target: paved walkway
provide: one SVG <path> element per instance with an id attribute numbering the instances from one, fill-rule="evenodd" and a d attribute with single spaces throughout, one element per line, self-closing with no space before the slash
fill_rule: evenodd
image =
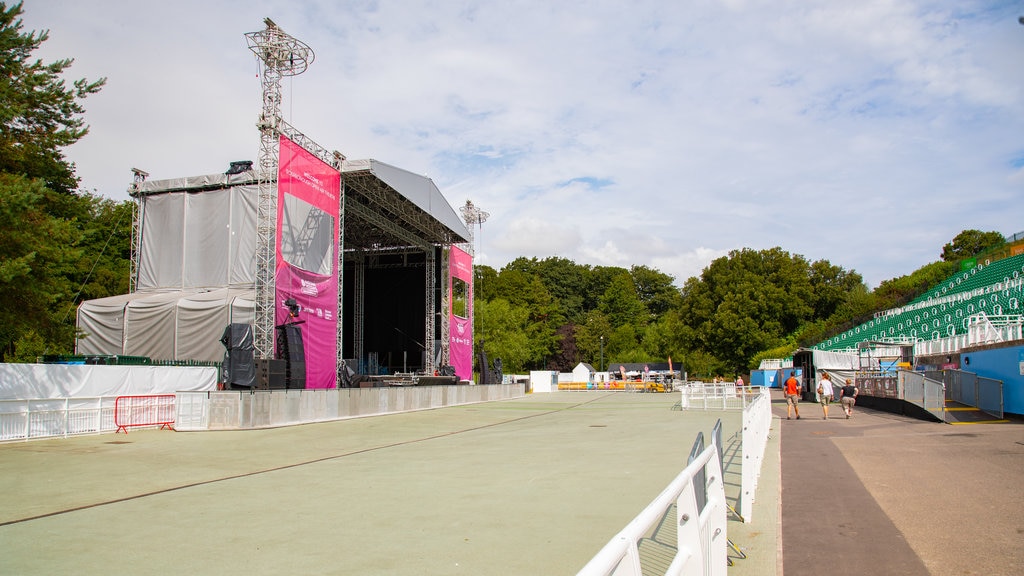
<path id="1" fill-rule="evenodd" d="M 786 576 L 888 574 L 913 575 L 1020 575 L 1024 559 L 1024 422 L 959 426 L 928 422 L 868 409 L 855 409 L 852 419 L 846 420 L 840 407 L 832 406 L 829 421 L 823 420 L 819 404 L 801 403 L 801 420 L 785 420 L 785 405 L 778 394 L 773 411 L 781 417 L 782 507 L 783 560 Z"/>

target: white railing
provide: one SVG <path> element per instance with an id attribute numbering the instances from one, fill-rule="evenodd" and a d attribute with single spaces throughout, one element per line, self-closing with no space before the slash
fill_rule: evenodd
<path id="1" fill-rule="evenodd" d="M 741 482 L 740 513 L 745 523 L 751 522 L 757 487 L 772 422 L 771 400 L 768 388 L 760 388 L 761 393 L 749 404 L 743 409 L 742 428 L 742 449 Z"/>
<path id="2" fill-rule="evenodd" d="M 676 554 L 665 573 L 667 575 L 686 575 L 723 576 L 727 574 L 727 565 L 726 504 L 721 464 L 714 438 L 710 445 L 701 451 L 655 500 L 604 546 L 577 574 L 583 576 L 641 576 L 640 543 L 671 511 L 675 506 Z"/>
<path id="3" fill-rule="evenodd" d="M 680 407 L 685 410 L 695 409 L 702 410 L 742 410 L 760 394 L 760 387 L 739 387 L 732 383 L 719 384 L 695 383 L 683 385 L 679 388 L 681 396 Z"/>
<path id="4" fill-rule="evenodd" d="M 116 428 L 114 421 L 114 411 L 115 397 L 82 397 L 72 398 L 9 400 L 0 400 L 0 441 L 25 440 L 113 432 Z"/>
<path id="5" fill-rule="evenodd" d="M 257 429 L 430 409 L 481 402 L 518 398 L 525 395 L 525 386 L 518 384 L 495 384 L 489 385 L 404 386 L 361 388 L 186 392 L 179 392 L 176 396 L 175 430 L 180 431 Z"/>

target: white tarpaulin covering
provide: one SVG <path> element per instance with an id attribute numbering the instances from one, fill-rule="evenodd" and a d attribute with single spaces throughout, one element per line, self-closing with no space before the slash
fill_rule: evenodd
<path id="1" fill-rule="evenodd" d="M 252 289 L 234 288 L 223 288 L 207 291 L 141 292 L 88 301 L 79 306 L 78 325 L 82 333 L 77 342 L 77 354 L 91 354 L 144 356 L 159 360 L 190 360 L 221 361 L 225 350 L 220 340 L 226 325 L 233 323 L 252 324 L 254 315 L 254 295 Z"/>
<path id="2" fill-rule="evenodd" d="M 172 394 L 181 391 L 205 391 L 216 390 L 217 369 L 210 367 L 124 366 L 96 365 L 31 364 L 0 364 L 0 400 L 61 398 L 104 397 L 131 395 Z"/>
<path id="3" fill-rule="evenodd" d="M 240 176 L 222 176 L 222 185 L 231 187 L 197 192 L 148 190 L 145 182 L 140 197 L 140 220 L 142 243 L 139 259 L 137 290 L 185 289 L 226 286 L 251 286 L 254 282 L 256 243 L 256 220 L 258 189 L 256 184 L 235 185 L 234 180 Z M 191 179 L 180 183 L 199 185 Z M 177 181 L 162 181 L 167 186 Z"/>
<path id="4" fill-rule="evenodd" d="M 827 351 L 813 350 L 813 363 L 816 370 L 853 370 L 855 371 L 860 369 L 860 360 L 858 355 L 845 353 Z"/>

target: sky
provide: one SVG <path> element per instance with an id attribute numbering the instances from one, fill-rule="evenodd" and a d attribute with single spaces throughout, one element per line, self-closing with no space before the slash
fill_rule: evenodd
<path id="1" fill-rule="evenodd" d="M 490 216 L 474 230 L 477 262 L 498 269 L 518 257 L 558 257 L 593 266 L 649 266 L 674 277 L 678 286 L 732 250 L 778 248 L 860 273 L 870 288 L 939 259 L 943 246 L 966 228 L 1012 234 L 1024 231 L 1024 30 L 1021 2 L 863 0 L 509 1 L 275 1 L 27 0 L 23 20 L 25 30 L 49 30 L 50 37 L 35 54 L 45 61 L 74 57 L 67 79 L 107 77 L 107 86 L 84 101 L 90 134 L 66 150 L 86 190 L 123 201 L 135 167 L 159 179 L 224 172 L 232 160 L 257 160 L 260 139 L 255 124 L 261 108 L 259 65 L 243 34 L 264 29 L 264 16 L 313 49 L 316 57 L 304 74 L 283 79 L 283 118 L 325 148 L 355 159 L 372 158 L 430 178 L 456 210 L 470 200 Z"/>

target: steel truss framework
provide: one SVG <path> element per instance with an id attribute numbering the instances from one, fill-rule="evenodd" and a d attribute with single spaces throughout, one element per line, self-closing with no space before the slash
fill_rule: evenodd
<path id="1" fill-rule="evenodd" d="M 447 314 L 448 282 L 438 282 L 436 247 L 442 247 L 441 278 L 447 278 L 447 247 L 465 240 L 375 175 L 370 168 L 362 169 L 347 166 L 343 171 L 346 196 L 345 204 L 348 227 L 345 236 L 345 251 L 354 268 L 353 353 L 360 359 L 366 352 L 362 338 L 365 310 L 363 285 L 366 266 L 372 267 L 372 255 L 404 250 L 422 251 L 424 255 L 424 347 L 427 351 L 424 368 L 428 373 L 450 363 L 450 353 L 447 317 L 441 323 L 441 335 L 437 334 L 437 316 Z M 442 305 L 438 309 L 438 295 Z"/>

